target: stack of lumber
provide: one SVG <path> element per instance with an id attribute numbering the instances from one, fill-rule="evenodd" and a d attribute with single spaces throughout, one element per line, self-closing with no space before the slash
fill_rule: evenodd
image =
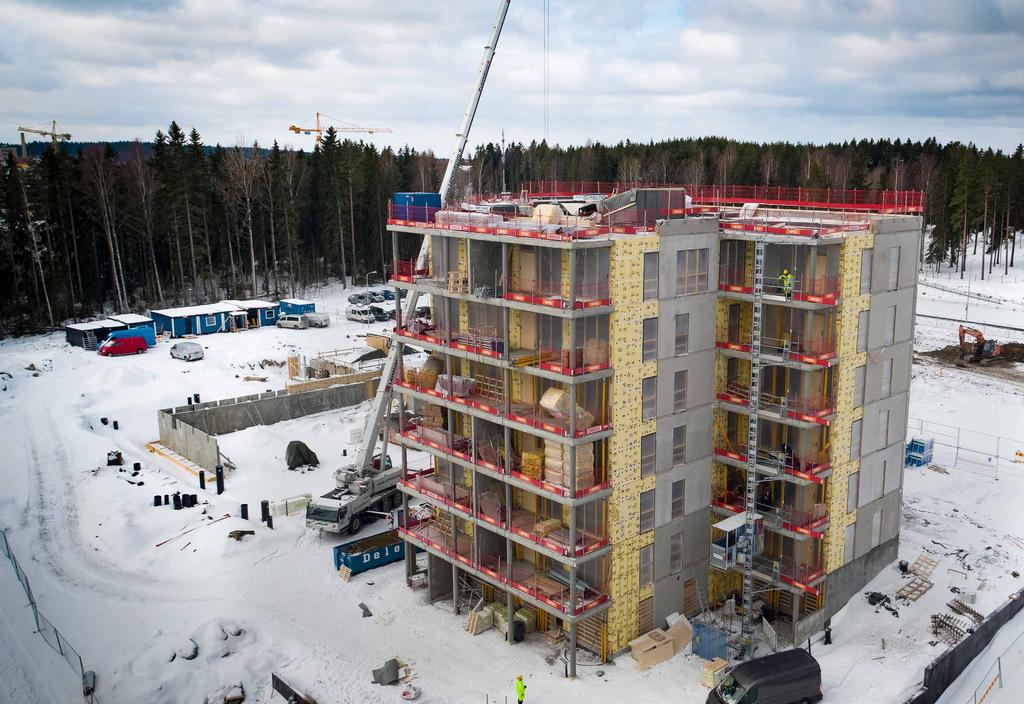
<path id="1" fill-rule="evenodd" d="M 702 670 L 702 684 L 709 689 L 715 687 L 718 683 L 728 664 L 724 659 L 719 658 L 715 658 L 704 663 Z"/>
<path id="2" fill-rule="evenodd" d="M 539 480 L 543 478 L 544 474 L 544 462 L 545 454 L 538 452 L 522 452 L 521 472 L 529 478 Z"/>
<path id="3" fill-rule="evenodd" d="M 545 441 L 545 454 L 544 477 L 547 482 L 563 486 L 568 486 L 568 454 L 572 448 L 556 441 Z M 594 443 L 590 443 L 576 447 L 576 492 L 595 486 L 595 462 Z"/>
<path id="4" fill-rule="evenodd" d="M 419 425 L 434 428 L 440 428 L 443 423 L 443 412 L 440 406 L 430 404 L 423 407 L 420 411 L 420 416 Z"/>
<path id="5" fill-rule="evenodd" d="M 472 392 L 474 384 L 473 380 L 467 377 L 453 375 L 451 376 L 443 375 L 436 378 L 435 389 L 440 392 L 445 396 L 466 397 Z"/>
<path id="6" fill-rule="evenodd" d="M 561 421 L 564 425 L 568 426 L 569 420 L 569 395 L 565 390 L 557 388 L 550 388 L 541 396 L 540 407 L 551 416 Z M 594 416 L 577 404 L 576 409 L 576 427 L 578 431 L 591 427 L 594 422 Z"/>
<path id="7" fill-rule="evenodd" d="M 486 609 L 481 609 L 483 610 L 470 612 L 466 629 L 471 635 L 476 635 L 494 627 L 494 612 Z"/>
<path id="8" fill-rule="evenodd" d="M 524 622 L 526 632 L 529 633 L 536 631 L 537 619 L 537 615 L 534 609 L 526 607 L 521 607 L 514 613 L 514 619 L 520 621 Z"/>
<path id="9" fill-rule="evenodd" d="M 534 527 L 535 534 L 542 537 L 546 536 L 550 533 L 561 528 L 562 526 L 562 521 L 556 517 L 538 521 L 537 522 Z"/>
<path id="10" fill-rule="evenodd" d="M 437 380 L 443 368 L 443 362 L 431 356 L 418 371 L 418 382 L 416 385 L 426 388 L 432 389 L 436 386 Z"/>

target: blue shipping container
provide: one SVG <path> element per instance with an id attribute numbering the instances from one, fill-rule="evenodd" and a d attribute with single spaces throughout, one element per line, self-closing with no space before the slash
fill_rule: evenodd
<path id="1" fill-rule="evenodd" d="M 405 543 L 399 536 L 397 530 L 391 530 L 379 534 L 360 539 L 334 547 L 334 563 L 336 571 L 343 566 L 348 567 L 353 575 L 404 559 L 405 553 Z"/>
<path id="2" fill-rule="evenodd" d="M 441 208 L 440 194 L 432 192 L 410 192 L 406 193 L 394 193 L 394 217 L 401 220 L 409 220 L 423 222 L 431 222 L 435 211 Z"/>

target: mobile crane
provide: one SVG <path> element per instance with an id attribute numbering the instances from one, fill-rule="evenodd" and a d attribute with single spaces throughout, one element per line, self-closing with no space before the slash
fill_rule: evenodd
<path id="1" fill-rule="evenodd" d="M 391 385 L 397 364 L 399 344 L 391 344 L 385 360 L 377 392 L 372 402 L 353 462 L 335 472 L 337 488 L 310 503 L 307 507 L 306 527 L 337 532 L 344 530 L 355 533 L 361 525 L 364 517 L 372 517 L 377 511 L 387 511 L 398 506 L 394 503 L 400 468 L 393 468 L 387 454 L 388 434 L 380 429 L 386 413 L 391 407 L 392 390 Z M 501 0 L 497 17 L 484 52 L 476 83 L 456 136 L 456 144 L 447 166 L 439 191 L 442 204 L 447 199 L 457 167 L 467 143 L 469 134 L 511 0 Z M 404 319 L 411 319 L 416 311 L 418 294 L 411 290 L 405 300 Z M 424 239 L 417 258 L 417 268 L 424 268 L 428 254 L 428 241 Z M 378 437 L 382 440 L 380 452 L 374 453 Z"/>

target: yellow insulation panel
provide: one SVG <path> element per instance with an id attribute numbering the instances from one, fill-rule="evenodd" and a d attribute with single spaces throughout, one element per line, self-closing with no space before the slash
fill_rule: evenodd
<path id="1" fill-rule="evenodd" d="M 848 484 L 850 475 L 859 471 L 859 460 L 850 457 L 852 422 L 863 416 L 863 407 L 854 408 L 856 368 L 867 363 L 867 354 L 856 350 L 859 313 L 870 308 L 870 295 L 860 293 L 861 251 L 873 247 L 873 233 L 846 237 L 840 247 L 840 302 L 837 313 L 837 356 L 840 362 L 834 369 L 836 381 L 835 414 L 830 427 L 830 441 L 829 454 L 832 464 L 832 473 L 827 482 L 830 522 L 825 534 L 825 566 L 828 573 L 843 567 L 845 551 L 845 528 L 856 519 L 856 510 L 847 514 Z"/>
<path id="2" fill-rule="evenodd" d="M 610 259 L 610 289 L 615 308 L 610 318 L 610 354 L 614 374 L 611 386 L 610 406 L 615 430 L 609 442 L 608 468 L 613 488 L 608 511 L 609 520 L 608 533 L 612 546 L 610 570 L 610 595 L 613 603 L 607 615 L 609 652 L 621 651 L 637 634 L 639 602 L 652 595 L 652 586 L 640 587 L 639 550 L 653 542 L 653 531 L 641 534 L 639 530 L 639 498 L 641 492 L 654 488 L 655 477 L 640 478 L 640 437 L 655 432 L 655 422 L 641 420 L 642 380 L 657 373 L 657 363 L 642 363 L 642 320 L 658 315 L 657 301 L 644 301 L 642 293 L 643 271 L 643 253 L 658 250 L 658 235 L 624 237 L 613 242 Z"/>

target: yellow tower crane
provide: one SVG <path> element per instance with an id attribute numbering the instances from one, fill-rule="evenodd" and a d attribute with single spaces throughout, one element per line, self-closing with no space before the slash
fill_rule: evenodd
<path id="1" fill-rule="evenodd" d="M 390 133 L 393 131 L 389 128 L 375 127 L 364 127 L 318 112 L 316 114 L 315 127 L 303 127 L 295 125 L 290 125 L 289 130 L 297 134 L 315 135 L 316 143 L 322 142 L 324 130 L 326 129 L 321 126 L 321 117 L 338 122 L 344 123 L 347 126 L 339 127 L 335 127 L 336 132 L 351 133 Z"/>
<path id="2" fill-rule="evenodd" d="M 47 129 L 27 127 L 17 127 L 21 135 L 22 158 L 27 160 L 27 145 L 25 135 L 29 133 L 52 137 L 52 145 L 55 152 L 58 150 L 58 142 L 61 140 L 70 140 L 73 136 L 68 133 L 61 133 L 57 131 L 57 124 L 55 120 L 51 122 L 51 129 Z"/>

